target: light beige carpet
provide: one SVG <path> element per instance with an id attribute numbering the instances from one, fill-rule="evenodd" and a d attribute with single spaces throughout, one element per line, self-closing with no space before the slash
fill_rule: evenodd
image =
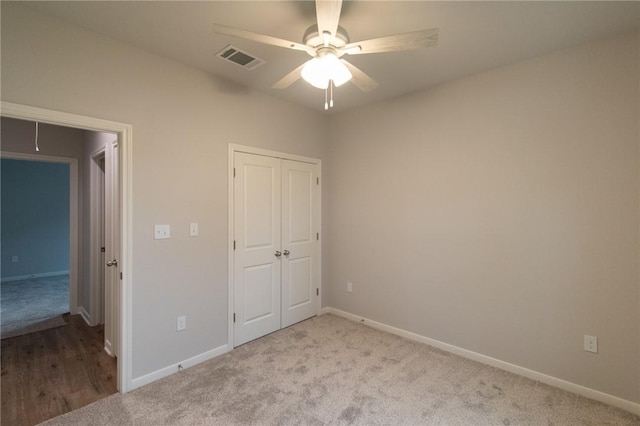
<path id="1" fill-rule="evenodd" d="M 123 395 L 118 394 L 49 421 L 45 425 L 174 425 L 291 424 L 312 425 L 335 424 L 384 425 L 640 425 L 640 418 L 628 413 L 555 388 L 331 315 L 311 319 L 242 346 L 224 355 Z"/>

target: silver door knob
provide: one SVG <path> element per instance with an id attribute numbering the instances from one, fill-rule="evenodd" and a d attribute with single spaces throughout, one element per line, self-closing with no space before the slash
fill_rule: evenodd
<path id="1" fill-rule="evenodd" d="M 276 251 L 275 254 L 275 256 L 279 258 L 280 256 L 281 258 L 282 253 L 280 251 Z"/>
<path id="2" fill-rule="evenodd" d="M 286 256 L 289 256 L 290 255 L 290 251 L 288 250 L 284 250 L 283 254 Z"/>
<path id="3" fill-rule="evenodd" d="M 106 266 L 110 267 L 113 266 L 117 266 L 118 264 L 118 262 L 115 258 L 114 260 L 106 262 Z"/>

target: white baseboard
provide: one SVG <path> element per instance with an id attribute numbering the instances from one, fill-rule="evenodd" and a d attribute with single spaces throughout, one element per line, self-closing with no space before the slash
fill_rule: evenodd
<path id="1" fill-rule="evenodd" d="M 91 326 L 91 320 L 90 316 L 84 308 L 85 307 L 80 306 L 79 308 L 78 306 L 78 312 L 81 316 L 88 326 Z"/>
<path id="2" fill-rule="evenodd" d="M 112 351 L 113 347 L 113 345 L 111 341 L 105 338 L 104 343 L 103 350 L 111 357 L 115 358 L 116 356 L 116 354 Z"/>
<path id="3" fill-rule="evenodd" d="M 510 372 L 586 397 L 630 412 L 636 415 L 640 415 L 640 404 L 558 378 L 484 355 L 398 328 L 330 307 L 325 307 L 321 309 L 322 314 L 330 313 L 383 331 L 438 348 L 447 352 Z"/>
<path id="4" fill-rule="evenodd" d="M 7 277 L 2 277 L 0 282 L 8 282 L 24 280 L 28 279 L 41 278 L 59 276 L 64 275 L 68 275 L 70 271 L 57 271 L 53 272 L 35 274 L 32 274 L 19 276 Z"/>
<path id="5" fill-rule="evenodd" d="M 178 372 L 181 368 L 185 369 L 201 363 L 226 353 L 229 351 L 228 345 L 226 344 L 219 347 L 182 361 L 161 369 L 132 380 L 132 387 L 128 390 L 132 390 L 153 382 Z"/>

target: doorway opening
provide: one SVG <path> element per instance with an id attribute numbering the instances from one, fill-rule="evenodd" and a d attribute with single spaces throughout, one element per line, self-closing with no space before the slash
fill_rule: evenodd
<path id="1" fill-rule="evenodd" d="M 105 239 L 111 238 L 113 251 L 107 254 L 109 260 L 115 267 L 109 268 L 113 281 L 117 283 L 117 290 L 114 294 L 114 305 L 118 307 L 114 314 L 113 326 L 115 335 L 113 353 L 118 357 L 117 388 L 122 394 L 132 389 L 131 364 L 132 358 L 131 325 L 132 309 L 131 305 L 132 295 L 131 283 L 132 271 L 131 263 L 132 243 L 131 230 L 132 216 L 131 203 L 132 185 L 131 181 L 132 159 L 132 126 L 127 124 L 40 108 L 6 102 L 1 102 L 0 116 L 22 120 L 26 120 L 90 131 L 111 133 L 114 137 L 111 163 L 114 179 L 110 189 L 114 201 L 111 207 L 114 213 L 111 219 L 115 225 Z M 69 273 L 70 277 L 74 274 L 78 275 L 81 267 L 71 259 Z M 105 163 L 105 170 L 109 170 L 109 158 Z M 76 246 L 70 250 L 77 253 L 80 247 Z M 74 300 L 70 300 L 72 311 Z M 79 296 L 75 294 L 76 302 Z"/>

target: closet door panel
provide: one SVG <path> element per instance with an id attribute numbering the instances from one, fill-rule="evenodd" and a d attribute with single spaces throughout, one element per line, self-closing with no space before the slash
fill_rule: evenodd
<path id="1" fill-rule="evenodd" d="M 239 345 L 277 330 L 281 328 L 281 259 L 277 254 L 280 250 L 281 222 L 281 175 L 280 160 L 270 157 L 241 153 L 236 153 L 234 157 L 235 176 L 234 181 L 234 238 L 236 247 L 234 253 L 234 345 Z"/>
<path id="2" fill-rule="evenodd" d="M 317 181 L 317 166 L 313 164 L 287 160 L 282 160 L 282 240 L 283 254 L 282 269 L 282 328 L 313 316 L 317 314 L 317 293 L 319 286 L 318 244 L 317 240 L 319 207 L 319 187 Z"/>

